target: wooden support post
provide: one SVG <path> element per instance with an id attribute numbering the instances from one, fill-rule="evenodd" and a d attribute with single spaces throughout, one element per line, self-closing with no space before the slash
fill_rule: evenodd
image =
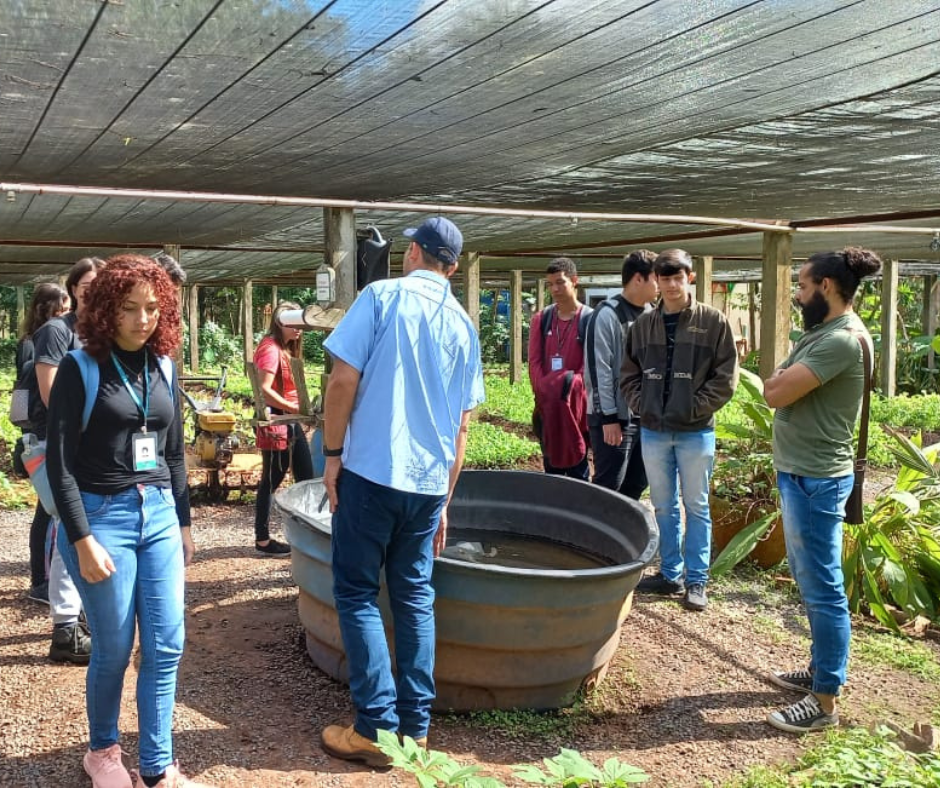
<path id="1" fill-rule="evenodd" d="M 764 232 L 763 237 L 762 264 L 762 287 L 760 333 L 760 358 L 759 371 L 762 378 L 767 379 L 786 358 L 789 351 L 790 312 L 792 281 L 792 233 Z"/>
<path id="2" fill-rule="evenodd" d="M 11 337 L 16 338 L 19 336 L 20 328 L 24 321 L 25 317 L 25 288 L 21 285 L 17 285 L 15 289 L 16 303 L 16 310 L 14 322 L 12 326 Z"/>
<path id="3" fill-rule="evenodd" d="M 546 303 L 545 280 L 541 277 L 536 280 L 536 302 L 535 311 L 540 312 L 545 308 Z"/>
<path id="4" fill-rule="evenodd" d="M 271 292 L 271 304 L 272 310 L 277 307 L 278 303 L 278 285 L 272 285 Z M 301 304 L 302 307 L 307 305 Z"/>
<path id="5" fill-rule="evenodd" d="M 171 257 L 181 265 L 180 254 L 181 256 L 180 245 L 176 244 L 164 244 L 163 248 L 163 252 Z M 174 360 L 181 371 L 184 366 L 184 349 L 181 343 L 177 348 Z M 180 285 L 178 288 L 178 303 L 180 316 L 182 315 L 185 307 L 185 297 L 184 288 Z"/>
<path id="6" fill-rule="evenodd" d="M 516 269 L 511 272 L 510 289 L 510 303 L 509 307 L 511 334 L 511 349 L 510 382 L 514 384 L 520 382 L 523 378 L 523 351 L 522 344 L 523 332 L 522 293 L 522 270 Z"/>
<path id="7" fill-rule="evenodd" d="M 713 256 L 702 256 L 696 258 L 694 262 L 695 280 L 695 297 L 697 301 L 712 306 Z"/>
<path id="8" fill-rule="evenodd" d="M 923 289 L 922 330 L 924 335 L 932 338 L 936 335 L 938 324 L 938 311 L 940 311 L 940 288 L 937 275 L 924 275 L 923 280 Z M 928 350 L 927 361 L 928 368 L 932 373 L 936 368 L 936 355 L 932 348 Z"/>
<path id="9" fill-rule="evenodd" d="M 199 370 L 199 312 L 198 303 L 199 285 L 194 284 L 189 286 L 188 299 L 189 346 L 190 352 L 190 371 L 194 374 L 198 374 Z"/>
<path id="10" fill-rule="evenodd" d="M 251 362 L 253 358 L 254 348 L 252 311 L 253 313 L 253 284 L 251 280 L 246 280 L 244 284 L 242 304 L 244 352 L 244 360 L 246 364 Z"/>
<path id="11" fill-rule="evenodd" d="M 335 291 L 333 305 L 345 309 L 349 308 L 356 296 L 356 266 L 357 244 L 355 228 L 355 211 L 347 208 L 324 208 L 324 262 L 335 270 Z"/>
<path id="12" fill-rule="evenodd" d="M 467 262 L 464 274 L 464 287 L 465 307 L 470 318 L 479 332 L 480 324 L 480 255 L 474 251 L 467 254 Z"/>
<path id="13" fill-rule="evenodd" d="M 890 259 L 884 261 L 882 273 L 881 313 L 881 352 L 880 389 L 882 394 L 887 397 L 895 396 L 896 386 L 897 337 L 898 313 L 899 261 Z"/>
<path id="14" fill-rule="evenodd" d="M 753 281 L 748 283 L 748 307 L 749 323 L 748 352 L 754 350 L 758 345 L 757 317 L 758 313 L 757 304 L 757 294 L 759 283 Z"/>

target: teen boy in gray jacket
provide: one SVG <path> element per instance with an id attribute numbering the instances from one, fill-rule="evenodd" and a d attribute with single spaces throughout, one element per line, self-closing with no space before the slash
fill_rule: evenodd
<path id="1" fill-rule="evenodd" d="M 631 412 L 620 391 L 620 371 L 627 332 L 635 320 L 648 309 L 657 296 L 658 288 L 653 269 L 656 254 L 648 250 L 636 250 L 625 257 L 622 269 L 622 292 L 599 305 L 591 315 L 585 335 L 584 357 L 584 380 L 586 389 L 589 432 L 594 462 L 594 483 L 638 500 L 648 485 L 640 447 L 640 426 L 638 417 Z"/>

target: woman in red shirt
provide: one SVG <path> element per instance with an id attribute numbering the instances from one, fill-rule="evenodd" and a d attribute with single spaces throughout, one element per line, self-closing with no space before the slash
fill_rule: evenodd
<path id="1" fill-rule="evenodd" d="M 292 465 L 294 481 L 313 479 L 313 469 L 310 449 L 301 426 L 296 421 L 256 429 L 256 444 L 262 453 L 262 475 L 256 499 L 255 534 L 256 549 L 262 553 L 275 556 L 286 556 L 290 554 L 290 546 L 270 537 L 269 526 L 271 500 Z M 291 369 L 291 358 L 301 358 L 301 330 L 280 326 L 279 317 L 286 310 L 299 310 L 301 306 L 292 302 L 280 302 L 274 312 L 269 330 L 256 349 L 253 360 L 258 372 L 262 391 L 271 415 L 299 413 L 299 400 Z"/>

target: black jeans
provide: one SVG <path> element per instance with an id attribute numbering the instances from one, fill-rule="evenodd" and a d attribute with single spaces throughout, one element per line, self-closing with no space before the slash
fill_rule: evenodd
<path id="1" fill-rule="evenodd" d="M 31 586 L 38 586 L 47 581 L 45 547 L 50 517 L 38 500 L 29 532 L 29 558 L 31 582 Z"/>
<path id="2" fill-rule="evenodd" d="M 648 484 L 640 443 L 640 428 L 637 422 L 621 423 L 622 439 L 620 446 L 610 446 L 603 441 L 603 425 L 589 426 L 594 462 L 594 483 L 620 493 L 638 501 Z"/>
<path id="3" fill-rule="evenodd" d="M 551 465 L 543 453 L 543 466 L 546 474 L 559 475 L 565 476 L 586 481 L 589 479 L 589 467 L 587 454 L 577 465 L 565 468 L 559 468 Z"/>
<path id="4" fill-rule="evenodd" d="M 283 450 L 262 450 L 262 475 L 259 485 L 256 500 L 255 533 L 256 542 L 270 539 L 269 528 L 270 508 L 273 495 L 292 466 L 294 482 L 313 479 L 313 465 L 309 446 L 300 424 L 288 423 L 288 448 Z"/>

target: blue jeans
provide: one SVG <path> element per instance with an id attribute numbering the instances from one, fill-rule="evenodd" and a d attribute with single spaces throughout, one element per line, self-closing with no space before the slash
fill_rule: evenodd
<path id="1" fill-rule="evenodd" d="M 436 694 L 433 677 L 435 648 L 434 591 L 431 582 L 433 563 L 433 543 L 446 497 L 404 492 L 373 483 L 344 468 L 338 480 L 339 505 L 332 518 L 332 563 L 335 601 L 349 670 L 351 695 L 356 710 L 355 731 L 374 741 L 378 730 L 398 731 L 415 739 L 428 735 L 431 702 Z M 383 566 L 394 624 L 397 683 L 393 676 L 388 644 L 377 600 Z"/>
<path id="2" fill-rule="evenodd" d="M 713 429 L 691 432 L 662 432 L 641 428 L 642 455 L 649 483 L 650 496 L 660 534 L 661 572 L 666 579 L 675 582 L 684 578 L 686 584 L 706 584 L 709 576 L 711 541 L 711 521 L 709 505 L 709 488 L 715 453 L 715 434 Z M 680 486 L 685 518 L 685 534 L 684 545 L 679 503 Z"/>
<path id="3" fill-rule="evenodd" d="M 814 673 L 813 692 L 837 696 L 845 682 L 849 654 L 850 622 L 842 564 L 843 524 L 846 502 L 852 489 L 854 478 L 852 474 L 834 478 L 816 478 L 777 472 L 789 568 L 799 587 L 809 621 L 812 639 L 810 669 Z"/>
<path id="4" fill-rule="evenodd" d="M 86 678 L 86 705 L 90 731 L 90 749 L 96 750 L 112 746 L 119 738 L 118 722 L 124 677 L 132 651 L 136 625 L 139 629 L 141 655 L 136 696 L 139 721 L 139 756 L 142 775 L 158 775 L 173 763 L 172 722 L 178 666 L 184 645 L 184 571 L 181 534 L 171 490 L 152 486 L 135 486 L 112 496 L 81 492 L 93 536 L 109 554 L 117 570 L 108 579 L 92 584 L 81 577 L 77 553 L 60 524 L 57 546 L 78 588 L 95 642 Z"/>

